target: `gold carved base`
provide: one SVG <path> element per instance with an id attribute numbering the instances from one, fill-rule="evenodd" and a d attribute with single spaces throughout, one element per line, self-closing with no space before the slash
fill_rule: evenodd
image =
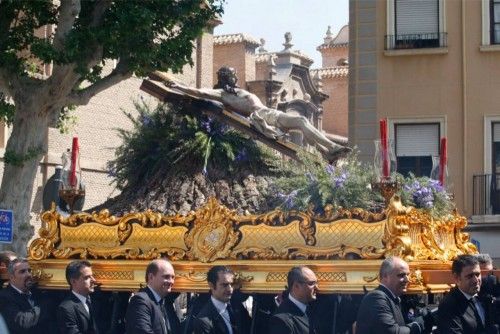
<path id="1" fill-rule="evenodd" d="M 175 289 L 179 291 L 207 291 L 205 272 L 214 264 L 227 264 L 235 271 L 245 291 L 264 292 L 281 292 L 286 284 L 286 274 L 292 265 L 305 264 L 311 266 L 318 276 L 321 290 L 328 292 L 361 292 L 364 286 L 370 287 L 378 284 L 378 269 L 383 258 L 394 255 L 402 257 L 410 263 L 412 274 L 410 290 L 414 292 L 448 290 L 451 279 L 448 274 L 451 260 L 458 254 L 477 252 L 467 235 L 461 232 L 467 220 L 457 214 L 442 221 L 433 219 L 420 210 L 402 206 L 397 198 L 393 198 L 384 213 L 375 214 L 359 209 L 334 211 L 325 207 L 325 215 L 318 216 L 308 212 L 285 212 L 278 210 L 259 215 L 239 215 L 211 198 L 201 209 L 184 216 L 167 216 L 150 211 L 128 214 L 122 217 L 111 216 L 107 210 L 96 213 L 78 213 L 65 218 L 59 215 L 54 209 L 43 214 L 42 219 L 47 227 L 39 229 L 39 237 L 29 245 L 29 257 L 43 288 L 67 288 L 63 271 L 70 259 L 85 258 L 92 261 L 96 278 L 102 283 L 102 289 L 136 291 L 144 281 L 144 269 L 151 259 L 166 256 L 173 262 L 177 276 Z"/>

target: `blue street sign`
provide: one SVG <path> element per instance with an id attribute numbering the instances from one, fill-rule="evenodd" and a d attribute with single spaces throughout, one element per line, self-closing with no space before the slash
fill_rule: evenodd
<path id="1" fill-rule="evenodd" d="M 13 235 L 13 211 L 11 210 L 1 210 L 0 208 L 0 243 L 12 243 Z"/>

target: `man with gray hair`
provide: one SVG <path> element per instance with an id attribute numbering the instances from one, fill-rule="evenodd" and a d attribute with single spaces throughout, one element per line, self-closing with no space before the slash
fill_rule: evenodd
<path id="1" fill-rule="evenodd" d="M 51 333 L 49 326 L 52 322 L 50 310 L 46 304 L 42 304 L 40 299 L 33 296 L 31 289 L 34 284 L 30 266 L 27 260 L 23 258 L 16 258 L 10 262 L 8 267 L 9 285 L 4 289 L 0 290 L 0 313 L 2 314 L 11 334 L 28 334 Z"/>
<path id="2" fill-rule="evenodd" d="M 482 271 L 492 271 L 494 268 L 492 259 L 489 254 L 477 254 L 476 257 L 479 263 L 480 269 Z"/>
<path id="3" fill-rule="evenodd" d="M 422 317 L 417 317 L 413 323 L 405 324 L 401 308 L 401 301 L 400 296 L 405 293 L 409 282 L 409 277 L 410 273 L 408 264 L 402 259 L 397 257 L 388 257 L 382 263 L 379 272 L 380 285 L 374 290 L 365 295 L 361 303 L 358 313 L 356 324 L 356 334 L 380 334 L 389 333 L 412 334 L 422 333 L 424 330 L 424 322 Z"/>

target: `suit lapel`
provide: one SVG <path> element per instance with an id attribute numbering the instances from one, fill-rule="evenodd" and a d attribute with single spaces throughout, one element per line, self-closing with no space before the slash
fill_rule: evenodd
<path id="1" fill-rule="evenodd" d="M 211 302 L 211 298 L 209 301 L 210 305 L 210 309 L 211 315 L 210 317 L 212 320 L 215 328 L 216 327 L 220 333 L 229 334 L 226 323 L 222 317 L 219 313 L 212 301 Z"/>
<path id="2" fill-rule="evenodd" d="M 302 325 L 302 327 L 307 328 L 309 329 L 309 333 L 314 333 L 314 329 L 310 328 L 309 327 L 309 321 L 308 316 L 301 311 L 294 303 L 287 298 L 284 302 L 289 311 L 293 316 L 296 321 L 297 321 L 298 325 Z"/>
<path id="3" fill-rule="evenodd" d="M 21 306 L 23 310 L 31 309 L 32 307 L 27 298 L 16 290 L 15 290 L 9 283 L 8 288 L 10 292 L 14 297 L 13 299 Z"/>
<path id="4" fill-rule="evenodd" d="M 85 308 L 85 307 L 81 301 L 73 294 L 75 293 L 70 292 L 70 297 L 73 302 L 74 302 L 76 311 L 78 313 L 88 322 L 90 321 L 90 315 Z"/>
<path id="5" fill-rule="evenodd" d="M 405 325 L 405 323 L 400 306 L 400 304 L 395 301 L 392 292 L 389 291 L 385 286 L 381 285 L 377 288 L 377 289 L 383 292 L 386 296 L 386 297 L 389 301 L 392 311 L 393 314 L 398 325 Z"/>
<path id="6" fill-rule="evenodd" d="M 148 296 L 150 299 L 154 309 L 157 317 L 158 315 L 160 321 L 162 325 L 162 329 L 163 333 L 167 334 L 168 332 L 167 326 L 163 312 L 161 306 L 156 300 L 154 295 L 151 290 L 147 287 L 140 290 L 141 292 L 145 292 Z"/>

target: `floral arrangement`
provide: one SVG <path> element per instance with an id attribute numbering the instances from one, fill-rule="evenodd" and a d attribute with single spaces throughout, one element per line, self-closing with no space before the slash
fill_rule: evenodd
<path id="1" fill-rule="evenodd" d="M 184 105 L 174 105 L 162 104 L 152 108 L 142 101 L 135 102 L 137 117 L 127 114 L 134 125 L 132 130 L 118 130 L 124 142 L 116 151 L 116 158 L 108 163 L 109 174 L 120 189 L 143 182 L 154 183 L 169 172 L 202 172 L 207 178 L 214 175 L 225 176 L 250 173 L 269 176 L 269 187 L 266 200 L 269 205 L 287 210 L 299 210 L 304 211 L 313 208 L 318 214 L 329 204 L 335 209 L 346 208 L 360 208 L 377 213 L 385 208 L 384 200 L 379 192 L 372 190 L 371 184 L 375 178 L 374 168 L 369 164 L 360 163 L 356 149 L 345 157 L 334 164 L 329 164 L 318 154 L 303 151 L 298 153 L 299 161 L 285 160 L 233 129 Z M 413 206 L 427 211 L 434 217 L 442 217 L 451 213 L 454 208 L 451 196 L 439 182 L 425 177 L 417 177 L 411 174 L 407 177 L 398 174 L 396 178 L 400 186 L 398 192 L 405 206 Z"/>
<path id="2" fill-rule="evenodd" d="M 290 161 L 280 167 L 284 170 L 284 175 L 276 180 L 274 185 L 275 189 L 269 193 L 274 196 L 274 201 L 277 205 L 286 210 L 306 210 L 312 206 L 317 213 L 321 213 L 326 204 L 331 204 L 334 209 L 347 208 L 360 208 L 370 211 L 379 212 L 385 207 L 384 200 L 380 194 L 372 189 L 371 184 L 375 177 L 375 172 L 372 166 L 358 162 L 358 152 L 355 150 L 345 158 L 338 161 L 335 165 L 329 164 L 320 158 L 309 153 L 300 153 L 300 163 Z M 407 177 L 397 173 L 396 178 L 399 184 L 398 192 L 405 206 L 412 206 L 426 211 L 434 217 L 439 218 L 451 214 L 454 208 L 452 197 L 438 181 L 425 177 L 417 177 L 411 174 Z"/>
<path id="3" fill-rule="evenodd" d="M 408 177 L 398 176 L 399 181 L 401 185 L 399 192 L 400 195 L 404 204 L 409 205 L 429 211 L 430 214 L 435 217 L 442 217 L 451 214 L 455 206 L 452 200 L 452 195 L 441 185 L 439 181 L 425 177 L 417 177 L 410 173 Z"/>
<path id="4" fill-rule="evenodd" d="M 329 164 L 320 157 L 306 152 L 299 153 L 300 162 L 289 161 L 282 166 L 283 175 L 274 182 L 275 191 L 269 192 L 275 195 L 275 203 L 285 209 L 306 210 L 312 204 L 317 211 L 321 211 L 325 205 L 330 204 L 335 208 L 350 208 L 355 207 L 372 210 L 382 201 L 381 197 L 372 191 L 369 185 L 373 176 L 372 169 L 359 162 L 356 150 L 334 165 Z"/>

